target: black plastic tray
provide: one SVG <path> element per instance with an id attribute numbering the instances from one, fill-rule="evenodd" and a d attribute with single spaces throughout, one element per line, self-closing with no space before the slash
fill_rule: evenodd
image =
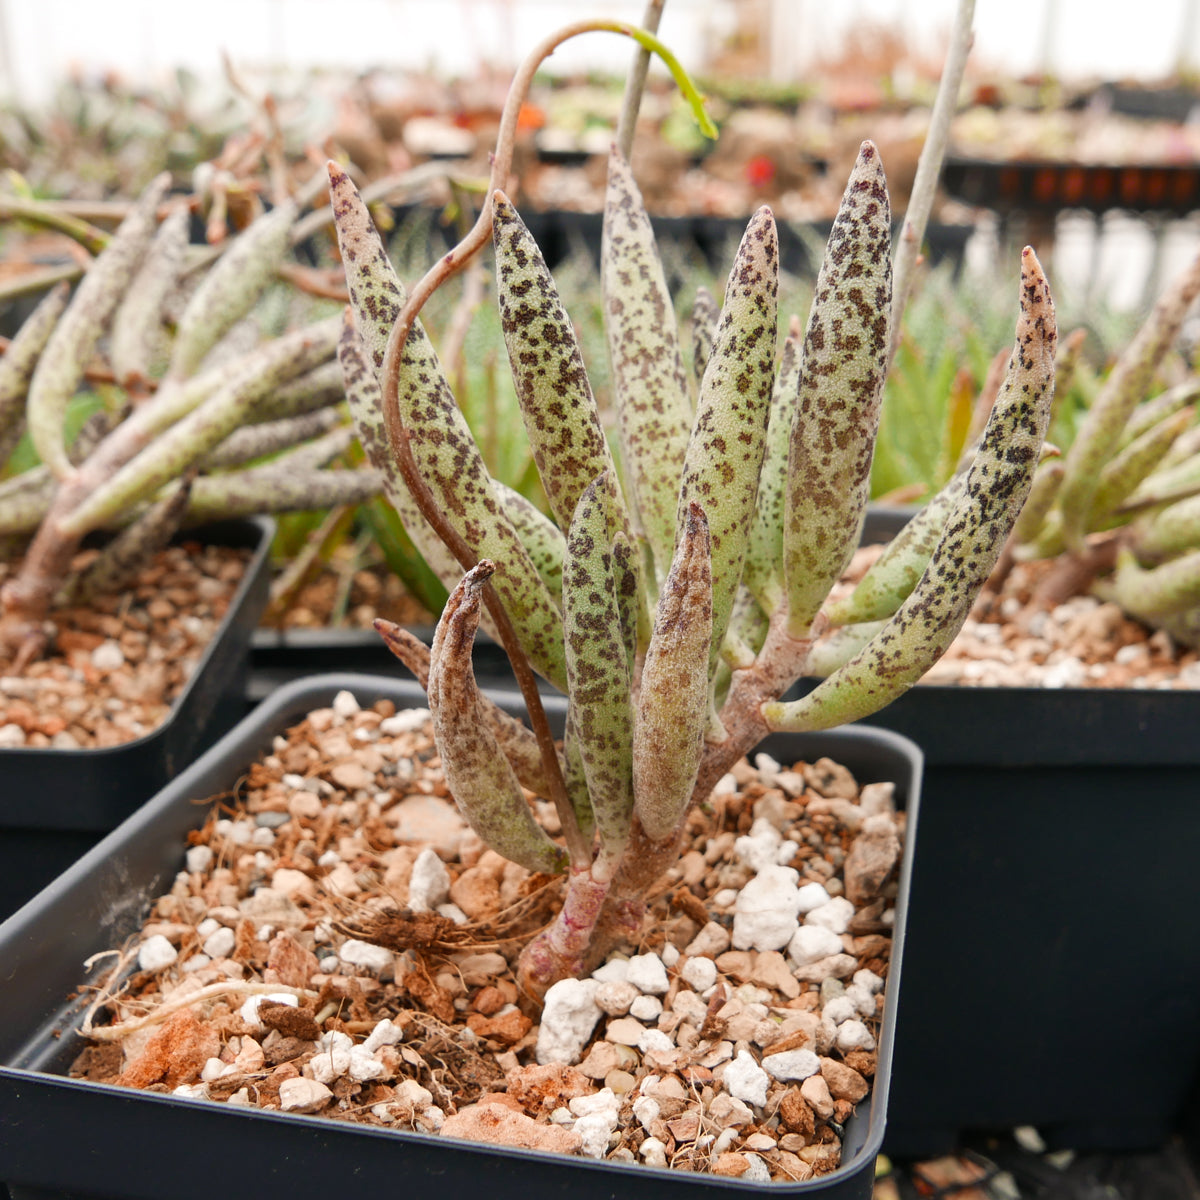
<path id="1" fill-rule="evenodd" d="M 44 1196 L 128 1197 L 132 1200 L 208 1200 L 213 1191 L 212 1171 L 193 1169 L 198 1148 L 218 1147 L 223 1200 L 257 1200 L 264 1195 L 325 1198 L 343 1192 L 349 1177 L 363 1194 L 387 1195 L 398 1185 L 455 1197 L 484 1185 L 496 1198 L 571 1196 L 573 1200 L 683 1200 L 688 1196 L 759 1190 L 735 1180 L 513 1150 L 306 1117 L 259 1112 L 67 1079 L 61 1074 L 79 1050 L 80 999 L 71 999 L 89 955 L 116 945 L 139 927 L 143 911 L 180 868 L 186 834 L 205 819 L 205 807 L 194 802 L 228 787 L 274 736 L 345 687 L 366 705 L 386 696 L 402 706 L 423 704 L 417 685 L 358 675 L 328 675 L 283 688 L 0 929 L 0 958 L 5 976 L 0 996 L 0 1174 L 15 1200 Z M 895 780 L 898 803 L 908 809 L 908 834 L 901 869 L 887 996 L 872 1094 L 846 1126 L 845 1163 L 837 1172 L 801 1184 L 771 1186 L 771 1194 L 818 1195 L 824 1200 L 867 1200 L 872 1192 L 875 1159 L 883 1139 L 921 771 L 921 753 L 904 739 L 880 731 L 845 730 L 813 735 L 773 735 L 762 747 L 784 761 L 827 754 L 844 762 L 861 781 Z M 509 711 L 521 712 L 520 698 L 512 693 L 492 692 Z M 566 706 L 555 698 L 547 711 L 560 729 Z"/>
<path id="2" fill-rule="evenodd" d="M 1052 1147 L 1119 1151 L 1164 1145 L 1175 1128 L 1200 1060 L 1200 927 L 1192 917 L 1200 907 L 1200 692 L 1115 689 L 962 688 L 920 685 L 864 723 L 899 732 L 919 743 L 925 756 L 921 819 L 906 945 L 904 1016 L 897 1041 L 887 1151 L 901 1157 L 929 1156 L 950 1150 L 968 1132 L 1036 1125 Z M 875 533 L 887 537 L 905 518 L 875 508 Z"/>
<path id="3" fill-rule="evenodd" d="M 202 748 L 210 744 L 244 714 L 249 640 L 266 603 L 268 586 L 268 553 L 274 526 L 270 519 L 216 523 L 181 534 L 181 538 L 255 550 L 223 621 L 164 723 L 146 736 L 116 747 L 72 750 L 13 748 L 0 750 L 0 778 L 3 782 L 0 810 L 0 915 L 6 915 L 47 883 L 183 769 Z"/>

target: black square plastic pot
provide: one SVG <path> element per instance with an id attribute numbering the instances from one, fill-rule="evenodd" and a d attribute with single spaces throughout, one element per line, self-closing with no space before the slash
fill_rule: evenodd
<path id="1" fill-rule="evenodd" d="M 0 929 L 0 1130 L 0 1174 L 15 1200 L 54 1196 L 123 1197 L 132 1200 L 210 1200 L 214 1185 L 212 1169 L 194 1169 L 200 1147 L 214 1148 L 223 1200 L 259 1200 L 263 1195 L 319 1200 L 344 1193 L 348 1180 L 363 1195 L 388 1195 L 399 1185 L 412 1194 L 468 1195 L 482 1187 L 497 1200 L 569 1196 L 574 1200 L 681 1200 L 761 1189 L 738 1180 L 510 1149 L 305 1116 L 271 1113 L 69 1079 L 63 1075 L 83 1044 L 76 1035 L 84 1004 L 75 994 L 88 956 L 120 944 L 139 928 L 144 911 L 180 868 L 188 832 L 202 824 L 207 810 L 195 801 L 229 788 L 276 735 L 347 688 L 365 705 L 386 697 L 402 707 L 424 703 L 417 685 L 361 675 L 327 675 L 281 689 Z M 770 1194 L 818 1196 L 823 1200 L 869 1200 L 887 1107 L 921 764 L 920 752 L 904 739 L 882 731 L 852 729 L 820 734 L 770 736 L 761 747 L 783 762 L 828 755 L 847 765 L 862 783 L 886 779 L 896 782 L 896 800 L 908 813 L 885 1006 L 872 1093 L 846 1125 L 843 1165 L 830 1175 L 793 1185 L 770 1185 Z M 523 711 L 519 695 L 494 691 L 493 697 L 511 712 Z M 546 705 L 552 723 L 561 731 L 566 705 L 558 698 Z"/>
<path id="2" fill-rule="evenodd" d="M 864 723 L 898 732 L 918 742 L 925 756 L 921 819 L 905 949 L 904 1017 L 897 1039 L 886 1150 L 896 1156 L 930 1156 L 951 1149 L 965 1132 L 1035 1125 L 1052 1147 L 1121 1151 L 1163 1145 L 1176 1127 L 1200 1059 L 1200 772 L 1200 692 L 1117 689 L 962 688 L 920 685 Z M 876 531 L 892 532 L 904 518 L 876 511 Z"/>
<path id="3" fill-rule="evenodd" d="M 149 734 L 120 746 L 90 749 L 8 748 L 0 750 L 0 916 L 6 916 L 36 893 L 190 763 L 199 750 L 209 745 L 244 714 L 250 638 L 268 597 L 268 552 L 274 526 L 269 519 L 214 523 L 181 535 L 183 539 L 250 549 L 254 552 L 223 621 L 163 723 Z"/>

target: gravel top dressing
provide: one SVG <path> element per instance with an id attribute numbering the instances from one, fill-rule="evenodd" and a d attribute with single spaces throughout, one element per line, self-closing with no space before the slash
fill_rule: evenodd
<path id="1" fill-rule="evenodd" d="M 95 962 L 88 1041 L 71 1070 L 80 1077 L 218 1102 L 756 1180 L 795 1181 L 830 1172 L 840 1163 L 843 1123 L 870 1091 L 891 948 L 895 875 L 906 824 L 889 783 L 860 784 L 829 759 L 781 765 L 763 754 L 738 766 L 687 822 L 683 856 L 660 882 L 636 952 L 612 957 L 589 978 L 551 986 L 542 1010 L 518 989 L 513 970 L 520 947 L 552 916 L 562 893 L 562 879 L 532 874 L 489 851 L 467 827 L 447 792 L 425 710 L 398 711 L 386 700 L 366 709 L 344 691 L 275 741 L 270 755 L 249 766 L 235 793 L 216 797 L 207 820 L 180 849 L 183 867 L 169 892 L 157 899 L 137 938 Z M 530 798 L 549 833 L 558 832 L 551 806 Z"/>

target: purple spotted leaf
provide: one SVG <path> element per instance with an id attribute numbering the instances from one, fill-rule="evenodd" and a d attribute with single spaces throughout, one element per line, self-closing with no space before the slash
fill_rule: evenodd
<path id="1" fill-rule="evenodd" d="M 890 206 L 881 160 L 873 143 L 863 142 L 828 240 L 805 333 L 797 405 L 792 425 L 783 529 L 783 564 L 788 607 L 788 630 L 794 638 L 805 638 L 832 585 L 840 576 L 856 548 L 869 494 L 870 474 L 887 363 L 891 306 Z"/>

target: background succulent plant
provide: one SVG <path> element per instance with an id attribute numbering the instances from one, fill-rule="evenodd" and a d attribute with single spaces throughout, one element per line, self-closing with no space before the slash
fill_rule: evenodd
<path id="1" fill-rule="evenodd" d="M 10 344 L 0 366 L 0 436 L 7 458 L 24 427 L 41 462 L 0 482 L 0 532 L 21 539 L 33 534 L 18 571 L 0 591 L 0 653 L 18 668 L 41 651 L 48 605 L 65 586 L 81 592 L 118 583 L 121 575 L 169 537 L 180 524 L 278 510 L 315 508 L 369 498 L 381 487 L 374 470 L 324 470 L 349 447 L 354 431 L 336 407 L 343 397 L 340 371 L 334 359 L 340 324 L 336 315 L 262 340 L 249 316 L 287 257 L 299 204 L 289 201 L 262 215 L 199 269 L 187 247 L 187 213 L 174 206 L 159 224 L 170 177 L 162 175 L 149 186 L 90 266 L 72 298 L 63 286 L 48 295 Z M 69 406 L 97 369 L 107 378 L 107 404 L 69 445 L 64 432 Z M 100 529 L 122 530 L 84 579 L 68 580 L 71 560 L 85 534 Z"/>
<path id="2" fill-rule="evenodd" d="M 1024 251 L 1016 344 L 987 427 L 950 501 L 943 529 L 891 619 L 807 698 L 784 703 L 785 689 L 807 670 L 814 638 L 830 621 L 822 604 L 856 546 L 865 509 L 892 327 L 890 210 L 876 147 L 864 142 L 832 230 L 806 331 L 790 333 L 776 369 L 778 246 L 772 214 L 763 208 L 749 221 L 715 321 L 702 301 L 696 326 L 698 378 L 688 378 L 650 225 L 625 159 L 615 147 L 610 159 L 602 271 L 619 452 L 611 452 L 570 322 L 536 244 L 502 191 L 495 191 L 480 223 L 492 232 L 501 318 L 527 432 L 556 523 L 532 515 L 490 479 L 416 314 L 425 297 L 483 242 L 473 236 L 407 296 L 350 178 L 331 163 L 331 192 L 353 311 L 340 343 L 347 390 L 364 447 L 414 538 L 453 588 L 431 651 L 395 627 L 382 632 L 427 686 L 442 760 L 463 813 L 486 841 L 531 869 L 567 872 L 567 892 L 560 916 L 523 953 L 524 982 L 535 992 L 595 961 L 613 937 L 636 930 L 646 892 L 676 852 L 684 818 L 736 759 L 772 729 L 819 729 L 875 711 L 910 686 L 944 652 L 989 573 L 1029 488 L 1050 414 L 1056 336 L 1049 290 L 1032 250 Z M 532 731 L 503 717 L 473 685 L 469 647 L 482 622 L 506 643 L 529 704 Z M 549 738 L 527 664 L 569 696 L 566 741 L 557 749 Z M 522 784 L 555 802 L 565 837 L 560 847 L 531 822 Z M 503 128 L 494 179 L 508 169 Z M 659 49 L 647 36 L 622 25 L 617 29 Z M 526 63 L 558 44 L 551 38 Z"/>

